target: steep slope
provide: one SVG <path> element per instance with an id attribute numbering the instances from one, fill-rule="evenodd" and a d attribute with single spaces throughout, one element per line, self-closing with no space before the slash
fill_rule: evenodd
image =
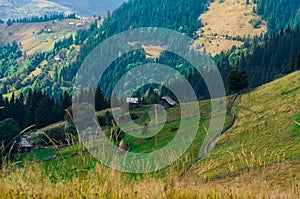
<path id="1" fill-rule="evenodd" d="M 44 16 L 45 14 L 64 13 L 69 14 L 73 12 L 70 8 L 63 6 L 57 3 L 51 2 L 47 0 L 9 0 L 11 1 L 4 0 L 0 0 L 0 19 L 19 18 L 35 16 Z"/>
<path id="2" fill-rule="evenodd" d="M 75 13 L 80 16 L 92 17 L 94 15 L 106 15 L 108 10 L 112 11 L 122 4 L 125 0 L 112 0 L 108 1 L 104 0 L 83 0 L 77 1 L 65 0 L 61 1 L 57 0 L 9 0 L 11 1 L 4 0 L 0 0 L 0 19 L 12 19 L 28 17 L 37 16 L 41 16 L 53 14 L 64 13 L 66 14 Z"/>
<path id="3" fill-rule="evenodd" d="M 77 197 L 97 198 L 101 197 L 136 198 L 292 198 L 297 198 L 300 193 L 299 185 L 300 179 L 299 171 L 300 167 L 300 125 L 295 123 L 300 121 L 300 97 L 299 93 L 300 70 L 241 96 L 236 105 L 237 117 L 235 126 L 220 138 L 215 149 L 203 160 L 195 164 L 182 178 L 178 178 L 178 168 L 187 163 L 188 159 L 176 162 L 164 171 L 144 175 L 140 178 L 135 175 L 125 174 L 108 168 L 98 162 L 86 151 L 79 145 L 72 145 L 66 148 L 60 148 L 58 158 L 49 162 L 26 164 L 20 169 L 16 168 L 7 174 L 4 169 L 0 182 L 0 192 L 2 196 L 9 198 L 31 196 L 46 198 Z"/>
<path id="4" fill-rule="evenodd" d="M 257 5 L 252 3 L 247 4 L 243 1 L 235 0 L 225 0 L 223 1 L 216 1 L 212 2 L 208 8 L 208 11 L 202 14 L 199 18 L 204 25 L 203 27 L 198 30 L 198 34 L 200 37 L 197 42 L 201 44 L 203 43 L 207 50 L 209 52 L 214 55 L 222 51 L 230 49 L 233 45 L 240 46 L 243 42 L 237 40 L 236 37 L 242 38 L 249 35 L 251 36 L 258 35 L 267 31 L 266 22 L 262 20 L 255 12 Z"/>
<path id="5" fill-rule="evenodd" d="M 215 149 L 204 159 L 200 161 L 191 168 L 189 175 L 197 178 L 215 177 L 221 175 L 226 175 L 229 173 L 235 173 L 245 169 L 249 170 L 255 167 L 265 167 L 270 164 L 276 164 L 294 159 L 300 159 L 300 128 L 299 124 L 300 118 L 300 70 L 285 77 L 265 85 L 241 96 L 236 103 L 235 107 L 237 114 L 237 119 L 234 125 L 228 132 L 221 136 Z"/>
<path id="6" fill-rule="evenodd" d="M 8 27 L 4 24 L 0 25 L 0 44 L 3 45 L 9 44 L 15 41 L 19 44 L 19 42 L 22 46 L 22 51 L 29 55 L 33 54 L 37 52 L 46 52 L 52 50 L 54 46 L 54 43 L 60 40 L 68 37 L 72 34 L 75 35 L 77 30 L 82 29 L 88 29 L 91 23 L 90 23 L 94 19 L 82 20 L 72 20 L 68 19 L 68 20 L 58 20 L 46 22 L 32 23 L 15 23 Z M 75 26 L 80 23 L 83 26 Z"/>

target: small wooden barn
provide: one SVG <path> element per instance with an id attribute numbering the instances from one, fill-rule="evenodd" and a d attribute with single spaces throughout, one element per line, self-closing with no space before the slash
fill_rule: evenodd
<path id="1" fill-rule="evenodd" d="M 34 143 L 30 141 L 26 138 L 25 137 L 21 137 L 20 144 L 19 142 L 20 151 L 23 153 L 29 152 L 33 150 L 34 148 Z"/>
<path id="2" fill-rule="evenodd" d="M 130 107 L 130 108 L 134 108 L 138 107 L 139 103 L 139 99 L 137 98 L 126 98 L 126 103 L 128 103 Z"/>
<path id="3" fill-rule="evenodd" d="M 177 103 L 168 96 L 165 96 L 161 98 L 162 103 L 165 108 L 170 108 L 175 106 L 176 104 Z"/>

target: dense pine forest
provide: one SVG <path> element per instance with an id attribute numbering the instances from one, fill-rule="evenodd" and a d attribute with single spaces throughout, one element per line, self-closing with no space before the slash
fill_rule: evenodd
<path id="1" fill-rule="evenodd" d="M 244 39 L 245 43 L 240 49 L 235 47 L 231 50 L 217 55 L 215 59 L 224 79 L 234 65 L 245 68 L 249 71 L 250 86 L 255 87 L 267 82 L 271 81 L 278 76 L 286 74 L 295 70 L 296 66 L 297 55 L 300 50 L 296 44 L 299 40 L 299 28 L 296 24 L 298 1 L 288 3 L 285 1 L 280 1 L 281 5 L 290 13 L 283 19 L 275 19 L 281 22 L 276 24 L 276 28 L 273 24 L 274 19 L 269 19 L 269 33 L 251 38 Z M 138 3 L 134 0 L 124 4 L 112 14 L 108 13 L 108 16 L 101 28 L 97 31 L 94 27 L 88 31 L 90 33 L 82 32 L 78 33 L 77 38 L 87 38 L 86 44 L 84 45 L 79 54 L 79 62 L 72 64 L 69 68 L 65 68 L 63 74 L 64 78 L 71 81 L 83 60 L 91 50 L 95 46 L 107 37 L 131 28 L 152 26 L 169 28 L 186 33 L 190 36 L 194 35 L 196 30 L 202 25 L 197 19 L 200 13 L 204 11 L 207 5 L 205 1 L 202 2 L 189 0 L 185 5 L 178 1 L 179 5 L 173 2 L 167 1 L 159 1 L 152 5 L 152 2 L 140 0 Z M 269 12 L 275 4 L 270 1 L 262 1 L 257 1 L 259 13 L 267 19 L 273 17 L 281 11 L 276 8 L 277 12 Z M 207 97 L 207 92 L 203 92 L 205 87 L 202 80 L 198 81 L 200 77 L 192 77 L 192 74 L 184 74 L 190 77 L 190 81 L 193 82 L 197 90 L 202 93 L 197 93 L 198 97 L 203 96 Z M 172 66 L 177 66 L 182 64 L 182 60 L 174 61 L 173 55 L 169 58 L 164 55 L 163 62 L 156 60 L 156 62 L 161 63 L 173 62 Z M 127 63 L 120 65 L 116 71 L 123 73 Z M 146 62 L 145 57 L 141 59 L 139 53 L 136 58 L 137 62 Z M 104 93 L 107 95 L 112 91 L 108 87 L 112 85 L 114 81 L 109 85 L 104 85 L 109 91 Z M 264 13 L 273 13 L 273 16 L 264 16 Z M 112 72 L 113 79 L 118 77 Z M 176 6 L 176 12 L 173 12 L 173 6 Z M 89 37 L 79 36 L 80 34 L 85 35 L 89 35 Z M 108 81 L 103 80 L 104 84 Z M 277 33 L 280 29 L 281 33 Z M 186 20 L 190 21 L 187 24 Z M 134 58 L 129 59 L 134 60 Z"/>
<path id="2" fill-rule="evenodd" d="M 49 15 L 45 15 L 42 17 L 37 17 L 37 16 L 29 18 L 24 18 L 12 19 L 8 19 L 6 23 L 8 27 L 15 23 L 29 23 L 44 22 L 56 20 L 71 19 L 78 19 L 74 13 L 72 14 L 67 15 L 61 14 L 56 14 L 48 16 Z"/>
<path id="3" fill-rule="evenodd" d="M 300 42 L 300 26 L 298 25 L 293 31 L 289 27 L 285 30 L 273 35 L 266 35 L 259 37 L 255 37 L 247 41 L 239 48 L 234 47 L 230 50 L 226 52 L 223 52 L 215 57 L 219 69 L 224 76 L 229 73 L 229 72 L 233 66 L 237 66 L 241 68 L 245 68 L 249 74 L 250 87 L 253 88 L 260 86 L 277 78 L 285 75 L 299 69 L 300 55 L 300 46 L 298 45 Z"/>
<path id="4" fill-rule="evenodd" d="M 99 28 L 97 18 L 90 26 L 89 30 L 78 30 L 75 34 L 55 43 L 53 50 L 46 52 L 39 52 L 29 56 L 21 50 L 22 44 L 13 43 L 0 48 L 1 65 L 0 72 L 1 83 L 0 92 L 4 94 L 18 91 L 27 95 L 30 89 L 40 90 L 57 100 L 64 90 L 71 92 L 74 78 L 79 67 L 91 50 L 100 43 L 113 35 L 129 29 L 141 27 L 161 27 L 173 29 L 195 38 L 196 32 L 202 25 L 198 18 L 207 8 L 209 2 L 194 0 L 175 1 L 165 0 L 161 1 L 129 0 L 112 13 L 108 12 L 103 24 Z M 256 2 L 258 6 L 258 13 L 268 21 L 268 34 L 252 37 L 245 37 L 240 40 L 245 43 L 240 47 L 233 47 L 232 49 L 215 56 L 216 63 L 224 79 L 233 67 L 245 68 L 249 74 L 250 88 L 256 87 L 289 73 L 299 68 L 299 26 L 297 26 L 297 9 L 299 0 L 289 2 L 283 1 L 278 2 L 261 0 Z M 100 85 L 103 91 L 104 96 L 110 96 L 116 82 L 125 72 L 138 65 L 148 63 L 159 63 L 172 66 L 177 69 L 189 79 L 200 99 L 209 97 L 203 79 L 195 74 L 186 61 L 172 53 L 164 52 L 157 58 L 147 58 L 143 49 L 139 51 L 127 54 L 114 62 L 101 80 Z M 29 21 L 42 20 L 49 20 L 63 17 L 56 15 L 51 17 L 44 17 L 29 20 Z M 43 72 L 37 76 L 28 77 L 38 66 Z M 145 87 L 140 92 L 144 95 L 151 87 Z M 74 45 L 81 45 L 78 53 Z M 174 85 L 175 80 L 167 83 Z M 283 15 L 278 12 L 290 12 Z M 76 18 L 73 14 L 67 17 Z M 282 19 L 274 16 L 285 16 Z M 156 94 L 164 94 L 164 90 Z"/>
<path id="5" fill-rule="evenodd" d="M 71 104 L 71 99 L 70 95 L 66 92 L 62 93 L 57 101 L 52 97 L 40 91 L 35 91 L 29 90 L 28 94 L 25 96 L 21 93 L 18 97 L 13 94 L 10 99 L 4 97 L 0 94 L 0 107 L 2 107 L 0 114 L 0 120 L 4 120 L 6 118 L 13 118 L 18 125 L 21 129 L 25 128 L 31 125 L 36 125 L 36 128 L 41 128 L 53 123 L 60 121 L 64 118 L 65 111 Z"/>
<path id="6" fill-rule="evenodd" d="M 79 53 L 77 62 L 64 69 L 62 74 L 64 79 L 68 81 L 72 80 L 84 59 L 95 46 L 106 39 L 116 34 L 133 28 L 146 27 L 160 27 L 167 28 L 188 34 L 190 36 L 194 36 L 197 29 L 202 26 L 198 18 L 202 12 L 203 13 L 207 5 L 207 1 L 187 0 L 182 1 L 158 0 L 153 1 L 137 0 L 131 0 L 121 6 L 111 14 L 108 12 L 106 19 L 99 29 L 93 25 L 88 32 L 82 31 L 77 32 L 76 38 L 80 38 L 80 43 L 83 43 L 83 39 L 87 39 L 85 43 L 82 47 Z"/>
<path id="7" fill-rule="evenodd" d="M 282 29 L 286 28 L 288 25 L 294 28 L 300 21 L 300 11 L 299 13 L 300 0 L 257 0 L 258 10 L 258 14 L 262 16 L 268 23 L 268 32 L 272 34 L 278 32 Z"/>
<path id="8" fill-rule="evenodd" d="M 15 90 L 22 88 L 22 92 L 26 94 L 30 88 L 41 90 L 57 99 L 63 90 L 71 91 L 73 78 L 74 78 L 78 69 L 85 58 L 94 47 L 107 38 L 113 35 L 129 29 L 141 27 L 160 27 L 169 28 L 186 34 L 192 37 L 196 36 L 195 33 L 202 24 L 198 19 L 199 15 L 206 10 L 209 2 L 193 0 L 175 1 L 163 0 L 165 1 L 159 1 L 132 0 L 125 3 L 112 13 L 108 12 L 106 18 L 100 28 L 98 28 L 98 20 L 91 24 L 89 30 L 79 30 L 73 35 L 55 43 L 53 50 L 45 53 L 38 53 L 28 56 L 20 50 L 22 44 L 13 43 L 15 44 L 5 46 L 0 49 L 0 54 L 3 58 L 1 62 L 0 78 L 8 77 L 2 80 L 0 88 L 3 94 L 9 93 Z M 271 1 L 260 0 L 254 3 L 258 3 L 258 13 L 262 15 L 268 22 L 268 34 L 255 37 L 246 37 L 242 39 L 245 44 L 241 47 L 237 48 L 235 47 L 227 52 L 223 52 L 215 57 L 218 66 L 224 78 L 235 65 L 246 69 L 249 73 L 250 86 L 255 87 L 272 80 L 276 77 L 294 71 L 299 50 L 296 44 L 299 40 L 299 29 L 297 25 L 297 10 L 298 0 L 288 3 L 285 1 L 280 1 L 278 5 Z M 102 80 L 102 88 L 105 96 L 111 95 L 112 88 L 120 76 L 126 72 L 126 67 L 131 63 L 131 68 L 142 63 L 153 62 L 171 64 L 175 67 L 182 65 L 188 66 L 181 59 L 169 53 L 163 53 L 160 58 L 153 60 L 146 59 L 145 52 L 139 52 L 134 55 L 130 54 L 123 56 L 121 60 L 116 60 L 111 67 L 116 71 L 107 72 L 106 76 Z M 187 69 L 181 71 L 185 76 L 189 77 L 197 92 L 198 97 L 208 97 L 200 77 L 193 77 L 193 71 Z M 29 75 L 33 71 L 42 64 L 44 60 L 48 63 L 42 67 L 43 73 L 28 79 L 25 74 Z M 72 45 L 81 45 L 79 53 Z M 278 12 L 285 12 L 285 7 L 290 13 L 282 15 Z M 43 17 L 39 20 L 50 20 L 52 17 Z M 279 10 L 279 4 L 284 5 L 284 9 Z M 285 16 L 283 20 L 274 16 Z M 61 61 L 55 61 L 55 57 L 59 57 Z M 272 16 L 265 15 L 264 13 L 272 13 Z M 49 71 L 54 71 L 50 77 Z M 70 14 L 70 18 L 77 17 Z M 277 12 L 269 12 L 274 9 Z M 63 17 L 59 15 L 53 17 Z"/>

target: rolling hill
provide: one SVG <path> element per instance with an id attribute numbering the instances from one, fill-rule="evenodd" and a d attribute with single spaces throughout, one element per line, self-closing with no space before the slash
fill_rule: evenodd
<path id="1" fill-rule="evenodd" d="M 91 23 L 95 19 L 89 18 L 91 19 L 73 20 L 69 19 L 63 20 L 58 20 L 46 22 L 28 23 L 15 23 L 8 27 L 4 24 L 0 24 L 0 42 L 3 46 L 11 43 L 16 42 L 22 46 L 21 50 L 27 54 L 27 55 L 31 55 L 37 52 L 47 52 L 52 50 L 55 42 L 71 36 L 69 35 L 75 35 L 77 30 L 82 29 L 88 29 Z M 80 24 L 83 26 L 76 26 L 76 24 Z"/>
<path id="2" fill-rule="evenodd" d="M 214 55 L 219 53 L 222 51 L 229 50 L 233 46 L 239 46 L 243 44 L 243 42 L 232 38 L 240 37 L 242 38 L 249 35 L 252 36 L 263 34 L 267 32 L 266 21 L 263 21 L 260 16 L 256 13 L 257 5 L 252 3 L 246 4 L 245 1 L 233 0 L 225 0 L 223 1 L 215 1 L 210 4 L 207 12 L 203 13 L 199 18 L 204 25 L 197 32 L 200 37 L 197 41 L 197 43 L 203 44 L 207 51 Z"/>
<path id="3" fill-rule="evenodd" d="M 49 0 L 1 0 L 0 3 L 0 19 L 4 20 L 11 19 L 21 18 L 25 17 L 40 16 L 48 15 L 56 13 L 64 13 L 69 14 L 73 12 L 71 9 L 56 3 L 48 1 Z"/>
<path id="4" fill-rule="evenodd" d="M 65 0 L 61 1 L 55 0 L 0 0 L 0 19 L 4 20 L 28 17 L 49 15 L 54 14 L 58 14 L 62 13 L 67 14 L 75 13 L 80 16 L 91 17 L 94 15 L 106 15 L 108 10 L 112 11 L 118 7 L 120 4 L 126 0 L 113 0 L 109 1 L 101 0 L 87 0 L 75 1 Z"/>
<path id="5" fill-rule="evenodd" d="M 16 18 L 57 13 L 74 13 L 86 16 L 105 15 L 107 11 L 119 7 L 100 21 L 98 17 L 49 21 L 37 23 L 15 23 L 11 25 L 0 24 L 0 91 L 6 99 L 1 96 L 0 116 L 4 119 L 0 123 L 2 129 L 1 140 L 8 146 L 0 145 L 0 198 L 171 198 L 221 198 L 300 198 L 300 46 L 300 33 L 299 16 L 300 0 L 131 0 L 122 4 L 126 0 L 87 0 L 79 1 L 63 0 L 0 0 L 0 19 Z M 127 144 L 131 152 L 138 154 L 148 154 L 169 145 L 177 134 L 185 135 L 193 130 L 193 121 L 197 118 L 198 132 L 187 150 L 182 156 L 163 169 L 149 173 L 137 174 L 119 172 L 96 160 L 80 141 L 75 126 L 72 121 L 71 98 L 66 92 L 71 92 L 77 70 L 95 46 L 113 36 L 124 31 L 141 27 L 158 27 L 171 29 L 194 38 L 196 47 L 204 47 L 212 56 L 224 80 L 234 66 L 247 70 L 250 87 L 248 91 L 238 95 L 232 107 L 231 101 L 235 97 L 228 91 L 227 104 L 234 115 L 229 111 L 225 119 L 224 131 L 215 143 L 215 147 L 205 157 L 199 158 L 199 151 L 207 135 L 211 120 L 212 113 L 222 114 L 226 111 L 211 110 L 211 100 L 199 100 L 201 113 L 181 119 L 180 105 L 167 109 L 166 124 L 162 124 L 157 118 L 163 118 L 163 114 L 157 113 L 155 108 L 156 126 L 152 124 L 144 130 L 134 129 L 129 133 L 123 133 L 114 123 L 110 108 L 100 109 L 100 105 L 115 100 L 117 96 L 109 96 L 119 78 L 134 67 L 149 63 L 163 64 L 173 66 L 187 78 L 199 99 L 206 99 L 206 86 L 199 74 L 192 70 L 186 60 L 156 45 L 142 45 L 142 49 L 118 57 L 105 72 L 99 84 L 108 90 L 97 91 L 99 111 L 94 119 L 98 119 L 107 137 L 116 145 Z M 32 152 L 20 154 L 13 146 L 19 141 L 15 136 L 21 135 L 19 128 L 24 128 L 34 124 L 38 129 L 22 134 L 38 146 Z M 135 123 L 143 127 L 151 122 L 150 110 L 152 106 L 144 103 L 124 114 L 133 119 Z M 157 102 L 162 96 L 163 91 L 171 95 L 174 94 L 159 87 L 153 88 L 147 85 L 134 93 L 145 101 Z M 159 127 L 160 131 L 151 137 L 145 138 L 134 137 L 134 135 L 147 135 Z M 80 97 L 90 99 L 93 90 L 83 90 Z M 176 76 L 173 82 L 167 82 L 172 86 L 178 83 Z M 126 152 L 119 150 L 118 154 L 128 157 Z M 210 75 L 210 68 L 206 67 L 206 75 Z M 122 124 L 129 125 L 125 116 Z M 146 79 L 146 75 L 142 74 L 137 78 Z M 131 79 L 124 84 L 131 85 Z M 117 111 L 125 109 L 121 106 Z"/>

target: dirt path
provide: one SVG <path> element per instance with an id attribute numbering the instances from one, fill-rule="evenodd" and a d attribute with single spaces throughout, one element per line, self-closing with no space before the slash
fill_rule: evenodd
<path id="1" fill-rule="evenodd" d="M 203 158 L 209 153 L 210 149 L 214 148 L 215 144 L 216 144 L 217 140 L 220 136 L 221 135 L 228 131 L 234 124 L 236 117 L 236 113 L 234 109 L 234 104 L 236 100 L 239 96 L 239 94 L 235 95 L 228 105 L 227 113 L 228 111 L 228 113 L 232 118 L 230 122 L 222 131 L 217 133 L 211 138 L 210 139 L 206 145 L 202 153 L 194 160 L 189 163 L 181 172 L 179 176 L 181 177 L 182 176 L 189 170 L 192 165 Z"/>

